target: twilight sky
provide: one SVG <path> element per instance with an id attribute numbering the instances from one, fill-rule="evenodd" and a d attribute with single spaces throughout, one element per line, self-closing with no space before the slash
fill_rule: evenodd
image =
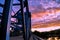
<path id="1" fill-rule="evenodd" d="M 31 20 L 32 25 L 32 31 L 36 30 L 41 32 L 55 30 L 56 29 L 60 29 L 60 0 L 29 0 L 29 7 L 32 14 L 31 13 L 32 17 L 31 19 L 32 21 Z"/>

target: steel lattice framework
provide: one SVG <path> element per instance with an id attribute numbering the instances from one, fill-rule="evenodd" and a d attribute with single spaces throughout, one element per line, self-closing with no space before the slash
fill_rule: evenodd
<path id="1" fill-rule="evenodd" d="M 0 14 L 1 23 L 0 21 L 1 25 L 0 30 L 1 34 L 0 32 L 0 38 L 1 36 L 0 40 L 9 40 L 10 35 L 9 37 L 10 34 L 10 30 L 9 30 L 12 24 L 14 27 L 15 27 L 19 25 L 22 25 L 22 29 L 24 30 L 22 30 L 24 34 L 23 35 L 24 40 L 29 40 L 32 33 L 31 32 L 31 13 L 29 12 L 28 1 L 29 0 L 17 0 L 21 3 L 14 3 L 13 5 L 13 0 L 5 0 L 5 4 L 3 5 L 4 4 L 0 4 L 0 7 L 3 7 L 3 13 Z M 20 6 L 20 9 L 15 13 L 13 9 L 12 10 L 12 6 Z M 11 18 L 15 18 L 19 21 L 17 22 L 11 22 Z M 33 36 L 33 39 L 36 40 L 36 39 L 40 40 L 36 35 L 36 38 L 34 34 Z M 11 13 L 13 10 L 14 14 L 12 17 Z M 24 9 L 25 7 L 25 11 L 24 13 Z M 21 29 L 20 28 L 20 30 L 21 30 Z"/>
<path id="2" fill-rule="evenodd" d="M 3 35 L 1 37 L 2 40 L 9 40 L 9 29 L 11 24 L 17 24 L 17 25 L 19 24 L 22 25 L 23 28 L 23 32 L 24 32 L 24 38 L 25 40 L 29 40 L 29 31 L 31 26 L 30 26 L 30 22 L 31 20 L 30 20 L 30 17 L 31 17 L 30 13 L 28 8 L 28 3 L 27 0 L 17 0 L 20 1 L 20 4 L 13 4 L 13 1 L 12 0 L 5 0 L 5 4 L 4 5 L 0 4 L 1 7 L 4 7 L 3 11 L 2 16 L 1 15 L 2 19 L 1 19 L 2 21 L 1 21 L 1 28 L 0 29 L 1 29 L 1 34 Z M 14 16 L 12 16 L 12 18 L 16 18 L 18 21 L 17 23 L 11 23 L 11 20 L 10 19 L 11 19 L 11 10 L 12 10 L 12 6 L 20 5 L 21 8 L 17 11 L 17 13 L 16 12 Z M 26 7 L 26 12 L 24 12 L 24 8 Z M 4 30 L 5 32 L 3 32 Z M 13 4 L 13 5 L 12 4 Z M 10 23 L 11 23 L 11 24 Z M 3 36 L 4 35 L 4 36 Z M 4 39 L 3 39 L 4 38 Z"/>

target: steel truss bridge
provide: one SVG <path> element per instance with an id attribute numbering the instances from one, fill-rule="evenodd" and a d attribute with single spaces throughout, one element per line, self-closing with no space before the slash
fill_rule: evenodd
<path id="1" fill-rule="evenodd" d="M 0 14 L 0 40 L 10 40 L 10 28 L 14 29 L 15 30 L 21 30 L 23 35 L 21 36 L 23 36 L 22 39 L 19 37 L 20 39 L 19 40 L 45 40 L 41 38 L 36 35 L 34 35 L 31 31 L 31 12 L 29 12 L 28 0 L 16 0 L 19 2 L 17 3 L 13 3 L 14 0 L 3 0 L 5 1 L 4 4 L 1 4 L 0 2 L 0 7 L 4 8 L 3 9 L 2 13 L 1 11 Z M 16 12 L 11 8 L 14 6 L 19 6 L 20 7 L 19 10 L 15 10 L 18 12 Z M 44 35 L 45 34 L 49 34 L 47 35 L 46 36 L 50 35 L 48 36 L 50 36 L 51 32 L 50 34 L 46 33 L 43 34 L 42 32 L 42 35 L 40 33 L 40 36 Z M 10 20 L 13 18 L 17 19 L 14 21 Z M 15 15 L 12 15 L 12 11 L 14 14 Z M 16 40 L 16 39 L 15 37 L 14 40 Z M 57 31 L 56 32 L 59 34 Z M 55 32 L 55 31 L 54 30 L 54 32 Z M 53 36 L 54 36 L 54 35 L 53 34 Z M 18 37 L 17 39 L 18 40 Z M 14 39 L 12 39 L 12 40 L 13 40 Z"/>
<path id="2" fill-rule="evenodd" d="M 29 0 L 16 0 L 20 3 L 13 3 L 13 0 L 3 0 L 6 2 L 3 4 L 0 3 L 0 7 L 4 8 L 3 9 L 3 12 L 0 12 L 0 26 L 1 24 L 0 29 L 0 40 L 9 40 L 10 38 L 10 26 L 12 28 L 17 27 L 16 29 L 19 28 L 22 28 L 17 30 L 22 30 L 23 32 L 23 39 L 26 40 L 30 40 L 30 36 L 33 35 L 32 38 L 33 36 L 33 40 L 42 40 L 42 39 L 38 37 L 33 34 L 32 35 L 31 28 L 31 12 L 29 12 L 28 1 Z M 15 13 L 13 9 L 11 8 L 14 6 L 20 6 L 20 9 Z M 11 18 L 16 18 L 16 22 L 11 21 Z M 14 13 L 14 15 L 11 15 L 12 10 Z M 23 25 L 19 27 L 18 25 Z M 25 12 L 24 10 L 25 7 Z M 13 26 L 14 26 L 15 27 L 13 27 Z M 20 38 L 20 40 L 21 40 L 21 39 Z"/>

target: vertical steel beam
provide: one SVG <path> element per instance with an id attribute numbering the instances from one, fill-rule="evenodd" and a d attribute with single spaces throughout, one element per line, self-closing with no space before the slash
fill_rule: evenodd
<path id="1" fill-rule="evenodd" d="M 31 18 L 29 17 L 30 15 L 29 16 L 27 11 L 25 14 L 25 26 L 26 24 L 25 31 L 26 29 L 25 34 L 25 39 L 28 40 L 30 39 L 30 35 L 31 29 L 30 31 L 31 27 Z"/>
<path id="2" fill-rule="evenodd" d="M 29 11 L 28 5 L 28 1 L 26 0 L 20 0 L 21 11 L 22 15 L 22 21 L 23 31 L 24 35 L 23 33 L 24 39 L 25 40 L 29 40 L 30 33 L 31 23 L 31 15 Z M 24 13 L 23 9 L 24 11 L 24 9 L 24 5 L 26 9 L 26 13 Z M 24 3 L 25 1 L 25 5 Z"/>
<path id="3" fill-rule="evenodd" d="M 1 24 L 0 31 L 0 40 L 9 40 L 9 38 L 10 36 L 9 37 L 10 32 L 9 28 L 10 29 L 11 16 L 11 14 L 12 2 L 14 0 L 5 0 L 4 8 L 3 11 Z"/>
<path id="4" fill-rule="evenodd" d="M 30 35 L 31 29 L 31 13 L 29 12 L 28 1 L 29 0 L 25 0 L 25 4 L 26 10 L 25 17 L 26 29 L 25 36 L 26 34 L 26 40 L 29 40 L 30 38 L 31 33 Z"/>
<path id="5" fill-rule="evenodd" d="M 22 16 L 22 21 L 23 33 L 24 33 L 23 36 L 24 40 L 26 40 L 26 34 L 25 36 L 26 30 L 25 19 L 25 15 L 23 9 L 24 11 L 24 4 L 23 0 L 20 0 L 20 2 L 21 10 L 20 8 Z"/>

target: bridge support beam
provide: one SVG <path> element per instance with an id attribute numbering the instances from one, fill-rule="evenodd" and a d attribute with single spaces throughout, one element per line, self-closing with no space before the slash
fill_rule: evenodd
<path id="1" fill-rule="evenodd" d="M 13 0 L 5 0 L 4 9 L 3 10 L 2 17 L 1 21 L 2 19 L 1 23 L 0 32 L 0 40 L 9 40 L 10 34 L 10 28 L 11 16 L 11 11 Z"/>

